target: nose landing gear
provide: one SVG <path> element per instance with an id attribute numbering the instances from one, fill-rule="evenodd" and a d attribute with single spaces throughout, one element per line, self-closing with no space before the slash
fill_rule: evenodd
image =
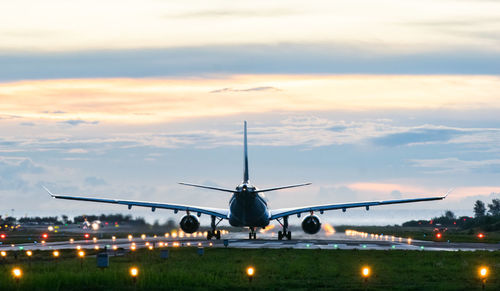
<path id="1" fill-rule="evenodd" d="M 256 237 L 256 232 L 254 227 L 250 227 L 249 239 L 252 240 L 250 239 L 254 239 L 255 241 Z"/>

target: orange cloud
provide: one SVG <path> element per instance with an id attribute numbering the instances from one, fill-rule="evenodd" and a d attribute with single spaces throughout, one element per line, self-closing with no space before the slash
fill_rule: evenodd
<path id="1" fill-rule="evenodd" d="M 28 119 L 64 120 L 70 119 L 98 120 L 103 122 L 134 123 L 132 124 L 166 122 L 178 119 L 218 116 L 246 113 L 289 112 L 344 110 L 354 111 L 396 109 L 434 109 L 438 108 L 457 109 L 500 108 L 500 77 L 492 76 L 369 76 L 365 75 L 339 76 L 318 76 L 312 75 L 300 76 L 278 75 L 238 75 L 230 77 L 206 79 L 72 79 L 14 82 L 0 84 L 0 114 L 19 116 Z"/>

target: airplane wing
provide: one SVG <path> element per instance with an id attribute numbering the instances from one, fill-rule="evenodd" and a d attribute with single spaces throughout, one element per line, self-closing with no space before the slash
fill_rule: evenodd
<path id="1" fill-rule="evenodd" d="M 376 201 L 357 202 L 351 203 L 334 204 L 324 205 L 309 206 L 305 207 L 280 209 L 271 210 L 271 220 L 280 218 L 285 216 L 294 215 L 302 213 L 307 212 L 334 210 L 342 209 L 344 211 L 349 208 L 366 207 L 367 210 L 372 206 L 395 204 L 410 203 L 427 201 L 440 200 L 445 199 L 453 189 L 451 189 L 443 196 L 431 197 L 396 200 Z"/>
<path id="2" fill-rule="evenodd" d="M 157 209 L 168 209 L 176 211 L 174 212 L 181 211 L 189 211 L 189 212 L 205 214 L 218 217 L 224 219 L 228 219 L 229 209 L 224 209 L 201 207 L 185 205 L 150 202 L 123 200 L 112 199 L 102 198 L 82 197 L 62 195 L 56 194 L 51 193 L 46 187 L 42 187 L 50 194 L 51 197 L 58 199 L 76 200 L 103 203 L 119 204 L 123 205 L 127 205 L 130 210 L 133 206 L 146 207 L 151 208 L 153 211 Z"/>

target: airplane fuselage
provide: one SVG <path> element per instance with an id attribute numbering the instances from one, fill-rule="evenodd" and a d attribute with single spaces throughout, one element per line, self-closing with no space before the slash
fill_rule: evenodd
<path id="1" fill-rule="evenodd" d="M 236 187 L 236 190 L 230 200 L 229 205 L 229 212 L 228 219 L 231 226 L 238 227 L 265 227 L 269 225 L 270 217 L 270 212 L 267 206 L 266 200 L 263 194 L 258 193 L 258 189 L 251 185 L 246 183 L 244 183 Z"/>

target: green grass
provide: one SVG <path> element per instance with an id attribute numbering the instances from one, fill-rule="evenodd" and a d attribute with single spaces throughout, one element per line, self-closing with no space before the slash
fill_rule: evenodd
<path id="1" fill-rule="evenodd" d="M 74 250 L 63 251 L 60 258 L 56 261 L 51 257 L 51 252 L 35 252 L 30 263 L 24 253 L 19 252 L 16 260 L 11 252 L 0 266 L 0 290 L 14 290 L 18 288 L 28 290 L 75 290 L 200 289 L 224 290 L 229 289 L 302 289 L 306 290 L 331 289 L 386 290 L 390 289 L 413 290 L 479 290 L 481 285 L 478 276 L 478 267 L 482 265 L 489 266 L 491 274 L 486 284 L 486 290 L 500 290 L 500 252 L 442 252 L 408 251 L 311 250 L 275 249 L 219 249 L 205 248 L 205 256 L 198 256 L 195 248 L 170 249 L 170 258 L 161 260 L 158 249 L 153 251 L 145 250 L 119 257 L 110 256 L 110 267 L 103 270 L 96 268 L 96 257 L 85 257 L 82 268 Z M 11 274 L 13 266 L 19 266 L 23 269 L 24 275 L 17 286 Z M 369 265 L 373 273 L 366 284 L 360 277 L 361 266 Z M 136 266 L 141 270 L 135 287 L 128 273 L 131 266 Z M 250 264 L 256 268 L 255 278 L 250 284 L 244 271 Z M 95 252 L 87 251 L 87 255 L 92 256 Z"/>

